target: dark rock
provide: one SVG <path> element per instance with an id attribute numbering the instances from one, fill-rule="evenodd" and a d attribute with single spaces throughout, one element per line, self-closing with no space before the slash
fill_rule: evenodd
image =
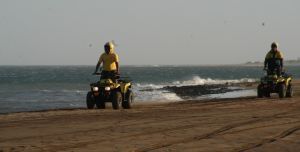
<path id="1" fill-rule="evenodd" d="M 218 94 L 230 92 L 239 90 L 243 90 L 239 88 L 230 88 L 230 85 L 226 84 L 220 84 L 218 85 L 204 85 L 186 86 L 167 86 L 162 89 L 165 90 L 166 90 L 174 93 L 180 97 L 185 99 L 190 98 L 206 95 L 213 94 Z"/>

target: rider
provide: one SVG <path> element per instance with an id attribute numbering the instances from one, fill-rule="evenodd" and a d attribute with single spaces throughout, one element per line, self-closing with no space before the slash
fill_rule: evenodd
<path id="1" fill-rule="evenodd" d="M 281 76 L 283 65 L 283 57 L 282 53 L 278 50 L 278 43 L 274 42 L 271 45 L 271 49 L 267 54 L 265 58 L 264 67 L 266 70 L 268 67 L 268 75 L 272 74 L 272 73 L 276 72 L 277 76 Z"/>
<path id="2" fill-rule="evenodd" d="M 111 42 L 107 42 L 104 46 L 104 48 L 105 52 L 101 55 L 98 62 L 96 66 L 95 72 L 93 73 L 97 73 L 98 70 L 102 62 L 103 64 L 103 69 L 101 75 L 101 79 L 112 78 L 110 79 L 115 79 L 115 76 L 119 74 L 119 59 L 118 55 L 114 52 L 114 48 L 115 48 L 113 43 Z"/>

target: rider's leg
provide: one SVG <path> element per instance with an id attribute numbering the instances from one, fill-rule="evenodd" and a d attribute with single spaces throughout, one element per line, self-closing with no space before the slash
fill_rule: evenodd
<path id="1" fill-rule="evenodd" d="M 273 75 L 274 73 L 274 71 L 275 69 L 271 67 L 269 67 L 267 73 L 269 75 Z"/>
<path id="2" fill-rule="evenodd" d="M 101 74 L 101 78 L 99 79 L 106 79 L 110 76 L 109 75 L 108 71 L 102 71 Z"/>
<path id="3" fill-rule="evenodd" d="M 282 69 L 283 68 L 279 67 L 276 69 L 277 75 L 277 76 L 281 76 L 282 72 L 281 68 Z"/>
<path id="4" fill-rule="evenodd" d="M 112 80 L 112 81 L 116 83 L 117 81 L 116 75 L 116 71 L 110 71 L 110 77 Z"/>

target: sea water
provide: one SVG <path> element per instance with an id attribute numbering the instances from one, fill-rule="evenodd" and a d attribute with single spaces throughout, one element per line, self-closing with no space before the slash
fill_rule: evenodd
<path id="1" fill-rule="evenodd" d="M 92 76 L 95 66 L 0 66 L 0 113 L 4 113 L 26 111 L 30 111 L 67 108 L 78 108 L 85 107 L 85 99 L 87 93 L 90 89 L 88 84 L 98 81 L 100 77 Z M 261 67 L 233 66 L 121 66 L 121 76 L 128 77 L 133 81 L 133 89 L 137 102 L 143 102 L 152 101 L 156 102 L 163 101 L 179 101 L 183 99 L 171 91 L 163 90 L 167 86 L 182 86 L 220 84 L 228 83 L 249 82 L 258 81 L 260 77 L 264 74 Z M 254 95 L 255 91 L 247 90 L 240 90 L 235 92 L 230 92 L 223 94 L 216 94 L 197 97 L 192 97 L 200 99 L 212 97 L 214 98 L 231 97 L 238 97 L 244 95 Z M 300 78 L 300 70 L 299 66 L 290 66 L 286 68 L 289 73 L 293 74 L 294 78 Z"/>

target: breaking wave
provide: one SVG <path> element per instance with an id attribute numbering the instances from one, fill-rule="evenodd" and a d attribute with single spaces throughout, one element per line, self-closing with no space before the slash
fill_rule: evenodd
<path id="1" fill-rule="evenodd" d="M 194 76 L 191 80 L 183 81 L 176 81 L 172 83 L 177 86 L 181 86 L 198 85 L 207 85 L 218 84 L 235 83 L 240 83 L 253 82 L 257 81 L 254 79 L 246 78 L 238 79 L 228 80 L 216 79 L 206 78 L 202 78 L 198 76 Z"/>
<path id="2" fill-rule="evenodd" d="M 138 83 L 134 85 L 135 90 L 134 90 L 137 95 L 137 99 L 135 100 L 142 101 L 158 101 L 156 100 L 163 101 L 177 101 L 184 100 L 178 96 L 174 93 L 166 90 L 163 88 L 168 87 L 178 87 L 187 86 L 208 85 L 219 85 L 226 84 L 243 83 L 247 83 L 256 82 L 257 80 L 249 78 L 236 79 L 228 80 L 216 79 L 206 78 L 202 78 L 198 76 L 193 76 L 191 80 L 175 81 L 170 83 L 160 84 L 142 84 Z"/>

